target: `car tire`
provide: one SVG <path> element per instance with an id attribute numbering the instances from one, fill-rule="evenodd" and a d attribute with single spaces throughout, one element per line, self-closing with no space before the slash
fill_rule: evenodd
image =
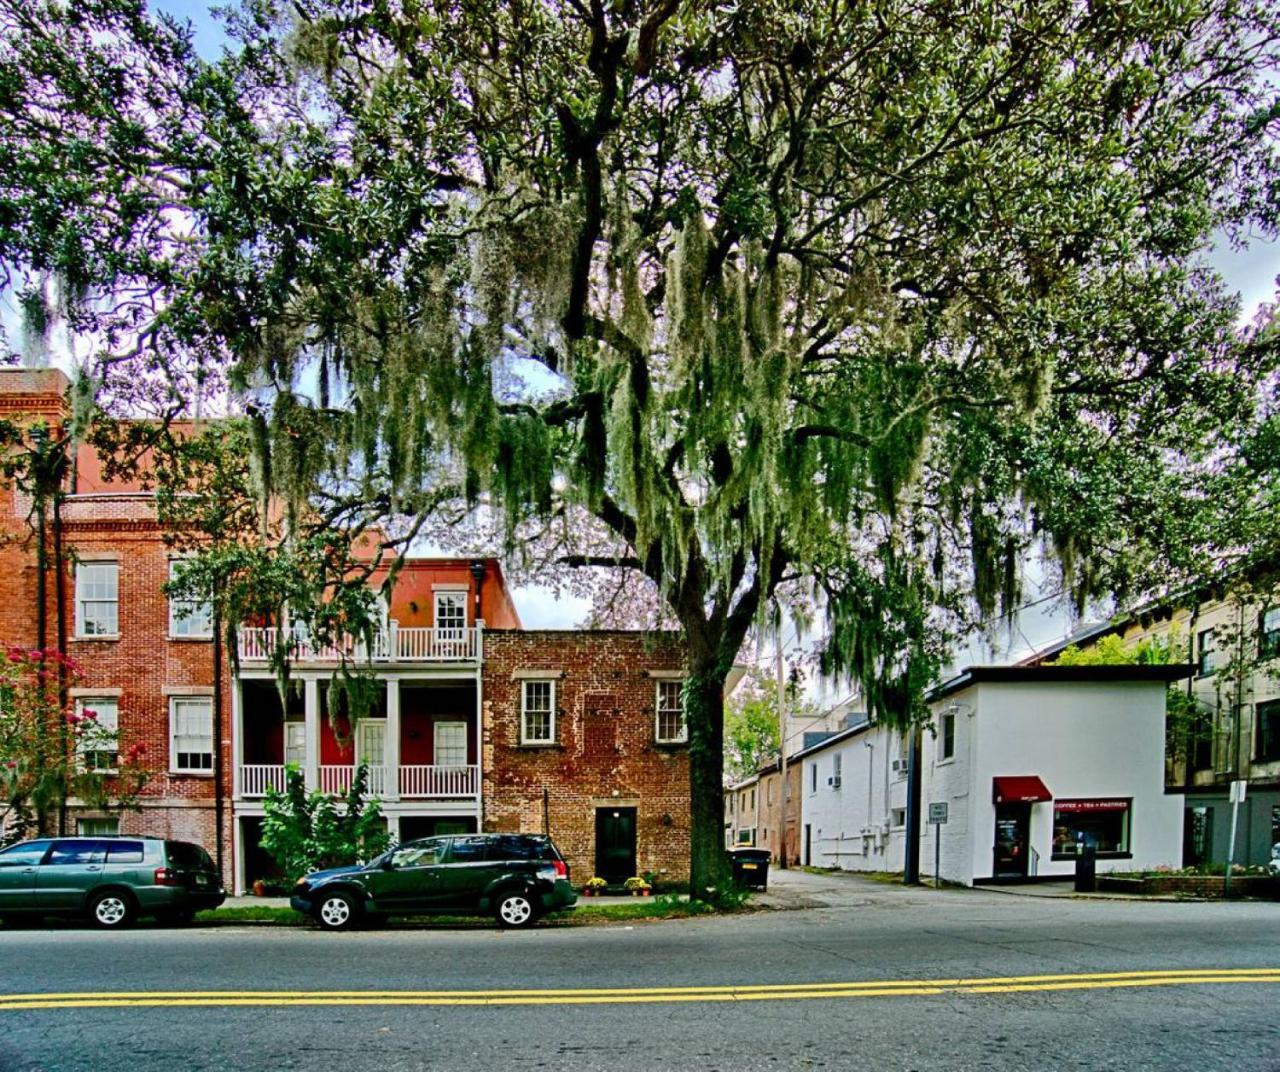
<path id="1" fill-rule="evenodd" d="M 495 907 L 495 917 L 500 927 L 512 929 L 530 926 L 536 921 L 537 913 L 532 895 L 526 890 L 508 890 L 498 896 Z"/>
<path id="2" fill-rule="evenodd" d="M 354 896 L 347 892 L 336 891 L 332 893 L 322 894 L 316 906 L 314 918 L 323 929 L 337 931 L 355 928 L 360 921 L 360 907 Z"/>
<path id="3" fill-rule="evenodd" d="M 136 917 L 136 909 L 130 896 L 122 891 L 109 890 L 94 894 L 89 903 L 88 910 L 89 921 L 95 926 L 104 929 L 122 929 L 130 925 Z"/>

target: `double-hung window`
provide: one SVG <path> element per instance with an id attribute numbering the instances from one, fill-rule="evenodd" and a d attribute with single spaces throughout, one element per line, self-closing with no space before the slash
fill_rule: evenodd
<path id="1" fill-rule="evenodd" d="M 84 562 L 77 564 L 75 576 L 75 592 L 76 636 L 81 637 L 118 636 L 118 562 Z"/>
<path id="2" fill-rule="evenodd" d="M 1213 629 L 1200 631 L 1198 638 L 1198 655 L 1197 672 L 1198 676 L 1207 676 L 1214 672 L 1216 665 L 1215 634 Z"/>
<path id="3" fill-rule="evenodd" d="M 956 716 L 954 712 L 946 712 L 941 717 L 941 723 L 938 742 L 939 760 L 944 761 L 953 759 L 955 754 L 955 738 Z"/>
<path id="4" fill-rule="evenodd" d="M 656 709 L 655 738 L 658 743 L 685 743 L 687 739 L 687 729 L 683 701 L 683 682 L 679 680 L 661 680 L 656 683 Z"/>
<path id="5" fill-rule="evenodd" d="M 169 602 L 169 635 L 173 637 L 207 639 L 212 638 L 212 608 L 208 601 L 170 597 Z M 171 561 L 169 565 L 169 580 L 173 581 L 178 579 L 180 568 L 179 562 Z"/>
<path id="6" fill-rule="evenodd" d="M 90 771 L 109 772 L 116 770 L 118 759 L 117 737 L 118 729 L 118 704 L 114 698 L 80 698 L 75 705 L 78 718 L 76 725 L 77 736 L 76 750 L 83 768 Z"/>
<path id="7" fill-rule="evenodd" d="M 441 636 L 457 639 L 462 637 L 466 625 L 467 591 L 442 591 L 435 593 L 435 627 L 441 631 Z"/>
<path id="8" fill-rule="evenodd" d="M 1255 707 L 1256 736 L 1255 761 L 1262 763 L 1280 761 L 1280 700 L 1273 700 L 1259 703 Z"/>
<path id="9" fill-rule="evenodd" d="M 521 721 L 521 744 L 550 744 L 556 741 L 555 708 L 555 680 L 522 680 Z"/>
<path id="10" fill-rule="evenodd" d="M 1259 632 L 1258 645 L 1260 658 L 1267 659 L 1280 656 L 1280 605 L 1265 608 L 1259 615 Z"/>
<path id="11" fill-rule="evenodd" d="M 213 771 L 213 735 L 212 699 L 208 697 L 173 697 L 170 702 L 170 744 L 171 770 L 178 773 L 204 774 Z"/>

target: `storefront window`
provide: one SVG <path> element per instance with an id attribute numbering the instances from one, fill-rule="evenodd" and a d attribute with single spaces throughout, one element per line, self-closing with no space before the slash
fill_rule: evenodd
<path id="1" fill-rule="evenodd" d="M 1129 840 L 1131 799 L 1099 799 L 1057 800 L 1054 805 L 1053 837 L 1052 846 L 1054 859 L 1075 856 L 1077 844 L 1082 841 L 1092 842 L 1099 854 L 1126 854 L 1130 851 Z"/>

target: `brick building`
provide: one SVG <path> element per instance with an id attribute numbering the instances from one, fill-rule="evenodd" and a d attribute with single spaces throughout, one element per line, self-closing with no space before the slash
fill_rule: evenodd
<path id="1" fill-rule="evenodd" d="M 684 648 L 672 633 L 524 632 L 496 559 L 411 558 L 399 574 L 370 652 L 347 640 L 327 650 L 312 644 L 304 625 L 289 625 L 293 690 L 283 705 L 267 657 L 277 641 L 276 626 L 241 626 L 236 677 L 214 637 L 208 607 L 168 600 L 163 591 L 173 559 L 155 516 L 152 495 L 142 487 L 105 479 L 94 451 L 82 448 L 71 467 L 57 525 L 46 529 L 47 569 L 39 576 L 30 500 L 15 488 L 0 489 L 0 642 L 63 649 L 84 671 L 68 701 L 119 727 L 121 748 L 142 744 L 150 773 L 137 811 L 89 812 L 74 803 L 57 821 L 69 832 L 150 834 L 200 841 L 216 855 L 237 892 L 273 872 L 258 843 L 267 788 L 283 788 L 288 765 L 301 769 L 308 787 L 340 795 L 362 761 L 395 839 L 478 830 L 550 831 L 581 880 L 597 872 L 612 880 L 650 872 L 661 882 L 686 878 L 689 846 L 689 773 L 680 696 Z M 55 436 L 67 417 L 65 376 L 54 370 L 0 370 L 0 416 L 16 423 L 42 421 Z M 326 715 L 326 691 L 343 654 L 372 667 L 383 693 L 354 727 Z"/>

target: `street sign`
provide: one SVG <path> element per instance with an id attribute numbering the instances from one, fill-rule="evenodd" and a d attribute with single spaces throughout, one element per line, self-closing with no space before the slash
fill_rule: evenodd
<path id="1" fill-rule="evenodd" d="M 931 824 L 944 824 L 948 822 L 948 803 L 943 802 L 939 803 L 930 803 L 928 810 L 928 822 Z"/>
<path id="2" fill-rule="evenodd" d="M 1244 802 L 1246 798 L 1247 784 L 1247 780 L 1236 780 L 1231 783 L 1230 788 L 1229 802 L 1235 804 Z"/>

